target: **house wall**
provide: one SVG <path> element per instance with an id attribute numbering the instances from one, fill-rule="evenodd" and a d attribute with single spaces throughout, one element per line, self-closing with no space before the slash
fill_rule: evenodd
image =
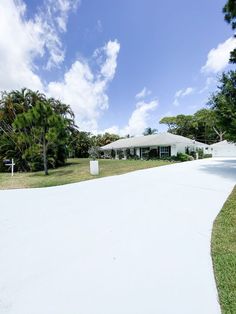
<path id="1" fill-rule="evenodd" d="M 178 143 L 174 146 L 176 146 L 175 152 L 177 153 L 173 156 L 176 156 L 178 152 L 179 153 L 186 153 L 186 149 L 187 145 L 182 143 Z"/>
<path id="2" fill-rule="evenodd" d="M 204 149 L 204 153 L 212 153 L 211 149 L 209 147 L 207 151 L 204 146 L 198 146 L 193 144 L 191 145 L 187 145 L 184 143 L 175 143 L 177 144 L 168 145 L 150 146 L 150 150 L 153 149 L 159 149 L 160 146 L 165 147 L 171 147 L 171 156 L 177 156 L 177 153 L 186 153 L 186 148 L 188 147 L 190 151 L 195 151 L 197 147 L 198 148 L 202 148 Z M 130 148 L 132 155 L 135 151 L 135 155 L 136 155 L 141 158 L 142 158 L 141 153 L 142 149 L 140 147 Z M 122 159 L 126 159 L 125 150 L 126 149 L 120 149 L 122 150 L 124 154 L 124 158 Z M 116 155 L 116 159 L 118 159 L 118 157 L 117 150 L 115 150 Z M 236 145 L 235 148 L 236 150 Z M 236 152 L 235 155 L 236 157 Z"/>
<path id="3" fill-rule="evenodd" d="M 226 144 L 224 145 L 213 147 L 209 150 L 209 153 L 211 153 L 213 157 L 236 157 L 236 145 L 234 144 Z"/>

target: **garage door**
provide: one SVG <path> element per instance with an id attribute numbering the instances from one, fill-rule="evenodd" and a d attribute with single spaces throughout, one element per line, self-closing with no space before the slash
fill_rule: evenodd
<path id="1" fill-rule="evenodd" d="M 213 152 L 213 156 L 218 157 L 236 157 L 236 146 L 233 146 L 229 147 L 222 147 L 214 148 Z"/>

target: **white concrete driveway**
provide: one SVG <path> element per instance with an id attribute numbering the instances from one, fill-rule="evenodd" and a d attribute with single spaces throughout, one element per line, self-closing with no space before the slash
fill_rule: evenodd
<path id="1" fill-rule="evenodd" d="M 210 238 L 213 221 L 236 182 L 236 159 L 219 159 L 190 162 L 130 173 L 124 175 L 53 188 L 28 190 L 0 191 L 0 313 L 21 314 L 215 314 L 220 313 L 212 268 L 210 253 Z"/>

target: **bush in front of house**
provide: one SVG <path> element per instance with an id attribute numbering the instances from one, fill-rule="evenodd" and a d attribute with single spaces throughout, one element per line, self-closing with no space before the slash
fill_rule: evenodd
<path id="1" fill-rule="evenodd" d="M 212 158 L 212 154 L 205 154 L 204 153 L 203 158 Z"/>
<path id="2" fill-rule="evenodd" d="M 198 154 L 198 159 L 203 159 L 204 153 L 203 149 L 201 148 L 197 148 L 196 151 Z"/>
<path id="3" fill-rule="evenodd" d="M 112 149 L 110 154 L 112 159 L 115 159 L 116 155 L 115 151 L 116 150 Z"/>
<path id="4" fill-rule="evenodd" d="M 123 150 L 119 149 L 118 148 L 117 153 L 118 159 L 120 160 L 125 157 L 124 156 Z"/>
<path id="5" fill-rule="evenodd" d="M 158 153 L 157 149 L 151 149 L 149 152 L 149 159 L 154 160 L 160 158 L 158 157 Z"/>
<path id="6" fill-rule="evenodd" d="M 187 155 L 189 154 L 181 153 L 177 153 L 176 160 L 179 161 L 183 162 L 188 161 L 194 160 L 193 156 Z"/>

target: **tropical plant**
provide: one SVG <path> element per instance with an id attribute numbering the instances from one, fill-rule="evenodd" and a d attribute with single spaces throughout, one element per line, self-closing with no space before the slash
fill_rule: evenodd
<path id="1" fill-rule="evenodd" d="M 147 127 L 144 131 L 143 134 L 144 136 L 156 134 L 158 131 L 157 129 L 152 129 L 151 127 Z"/>
<path id="2" fill-rule="evenodd" d="M 38 92 L 35 92 L 25 88 L 19 91 L 3 92 L 0 101 L 0 159 L 9 158 L 14 158 L 16 164 L 16 168 L 21 171 L 31 171 L 44 169 L 46 175 L 48 172 L 48 167 L 56 167 L 64 164 L 68 153 L 68 138 L 71 133 L 76 127 L 74 123 L 74 116 L 69 106 L 65 105 L 59 101 L 52 98 L 47 99 L 45 95 Z"/>

